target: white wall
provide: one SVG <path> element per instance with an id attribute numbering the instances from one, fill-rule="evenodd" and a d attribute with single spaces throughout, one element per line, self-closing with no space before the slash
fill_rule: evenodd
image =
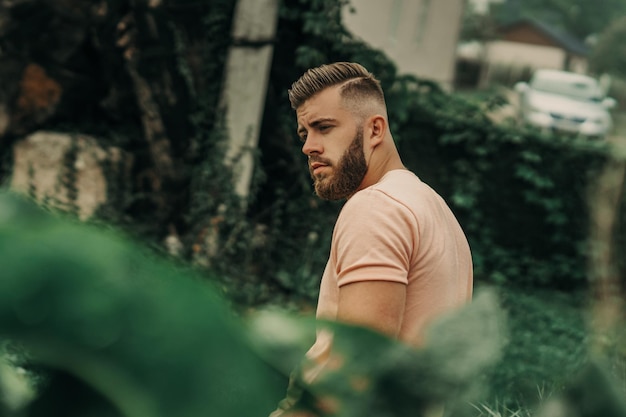
<path id="1" fill-rule="evenodd" d="M 492 41 L 487 46 L 487 58 L 490 64 L 518 66 L 536 68 L 563 69 L 563 65 L 565 60 L 565 54 L 563 50 L 553 47 L 523 44 L 518 42 L 500 41 Z"/>
<path id="2" fill-rule="evenodd" d="M 564 70 L 566 52 L 559 48 L 547 46 L 534 45 L 530 45 L 517 42 L 503 41 L 493 41 L 486 44 L 487 52 L 486 58 L 488 63 L 486 70 L 482 75 L 480 84 L 484 86 L 489 83 L 493 72 L 497 67 L 502 68 L 507 67 L 519 69 L 529 68 L 532 69 L 538 69 L 542 68 Z M 569 70 L 575 72 L 583 74 L 587 72 L 587 59 L 573 56 L 571 59 Z"/>
<path id="3" fill-rule="evenodd" d="M 451 89 L 453 84 L 455 64 L 456 50 L 465 0 L 352 0 L 351 5 L 357 13 L 350 13 L 348 7 L 344 9 L 343 17 L 347 28 L 355 35 L 373 47 L 381 50 L 396 63 L 400 74 L 411 74 L 439 82 L 444 88 Z"/>

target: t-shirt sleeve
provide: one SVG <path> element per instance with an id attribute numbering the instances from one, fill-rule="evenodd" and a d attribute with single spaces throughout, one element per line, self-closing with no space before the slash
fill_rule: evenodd
<path id="1" fill-rule="evenodd" d="M 417 226 L 415 218 L 408 208 L 379 190 L 364 190 L 353 196 L 344 206 L 336 224 L 333 242 L 339 287 L 351 283 L 362 281 L 390 281 L 408 284 L 408 273 L 413 249 L 417 241 Z"/>

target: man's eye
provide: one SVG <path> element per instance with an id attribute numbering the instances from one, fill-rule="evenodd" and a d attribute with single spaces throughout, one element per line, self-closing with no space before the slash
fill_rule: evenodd
<path id="1" fill-rule="evenodd" d="M 323 132 L 324 131 L 326 131 L 330 129 L 332 127 L 328 125 L 321 125 L 320 127 L 319 125 L 319 130 Z"/>
<path id="2" fill-rule="evenodd" d="M 307 138 L 307 135 L 300 135 L 298 136 L 300 141 L 300 142 L 305 143 Z"/>

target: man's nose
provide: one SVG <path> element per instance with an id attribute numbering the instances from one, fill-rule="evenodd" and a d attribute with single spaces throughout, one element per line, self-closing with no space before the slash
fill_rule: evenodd
<path id="1" fill-rule="evenodd" d="M 315 135 L 308 135 L 306 140 L 302 147 L 302 153 L 306 155 L 321 154 L 323 151 L 322 141 L 316 138 Z"/>

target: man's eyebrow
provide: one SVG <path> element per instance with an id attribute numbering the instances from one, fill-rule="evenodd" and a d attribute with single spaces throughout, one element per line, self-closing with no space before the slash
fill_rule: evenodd
<path id="1" fill-rule="evenodd" d="M 335 122 L 336 120 L 335 118 L 329 117 L 321 117 L 321 118 L 313 120 L 310 124 L 311 127 L 315 127 L 320 125 L 321 124 L 331 122 Z M 299 130 L 304 129 L 304 127 L 300 126 Z"/>
<path id="2" fill-rule="evenodd" d="M 329 117 L 324 117 L 317 119 L 313 120 L 310 124 L 310 126 L 314 128 L 322 124 L 330 122 L 335 122 L 336 120 L 335 118 Z M 297 135 L 301 135 L 307 132 L 307 130 L 304 126 L 300 125 L 299 125 L 297 129 Z"/>
<path id="3" fill-rule="evenodd" d="M 336 119 L 329 117 L 323 117 L 325 118 L 320 118 L 313 121 L 309 124 L 313 127 L 315 127 L 321 124 L 329 122 L 334 122 Z"/>

